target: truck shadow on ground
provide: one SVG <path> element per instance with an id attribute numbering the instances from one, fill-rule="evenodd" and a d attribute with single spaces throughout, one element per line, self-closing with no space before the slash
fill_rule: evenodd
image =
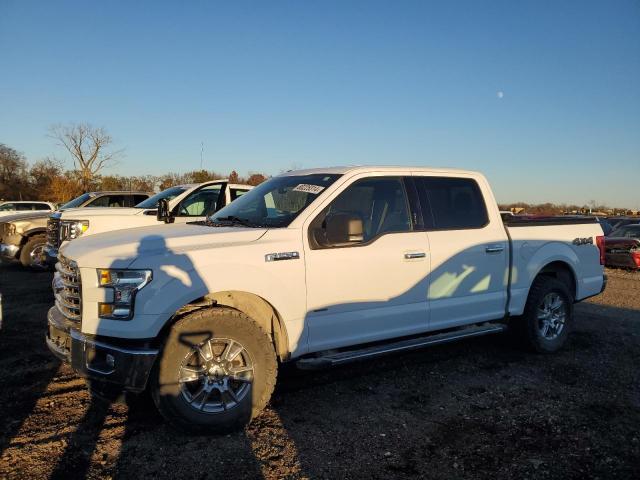
<path id="1" fill-rule="evenodd" d="M 46 330 L 46 312 L 53 302 L 53 296 L 51 292 L 51 272 L 25 270 L 20 264 L 9 264 L 0 262 L 0 291 L 3 301 L 3 320 L 0 332 L 0 372 L 3 392 L 0 404 L 0 416 L 2 420 L 0 428 L 0 456 L 34 410 L 38 400 L 44 393 L 59 369 L 60 362 L 51 356 L 43 341 Z M 29 284 L 32 288 L 27 296 L 22 290 L 24 284 Z M 29 374 L 24 376 L 25 365 Z"/>
<path id="2" fill-rule="evenodd" d="M 525 353 L 515 347 L 507 336 L 491 336 L 316 372 L 302 372 L 290 366 L 281 369 L 271 405 L 245 431 L 219 436 L 195 436 L 179 432 L 166 425 L 148 402 L 130 403 L 117 462 L 107 471 L 117 476 L 200 477 L 281 478 L 350 477 L 395 478 L 421 475 L 426 471 L 436 471 L 443 478 L 459 475 L 461 466 L 480 477 L 502 471 L 506 478 L 535 473 L 538 464 L 544 463 L 550 476 L 559 478 L 577 472 L 606 474 L 612 466 L 611 459 L 631 478 L 634 471 L 633 450 L 620 448 L 620 438 L 629 435 L 640 418 L 640 406 L 637 401 L 638 387 L 626 393 L 621 386 L 631 379 L 621 365 L 638 358 L 638 339 L 626 334 L 639 331 L 640 311 L 608 307 L 609 318 L 635 319 L 635 327 L 626 323 L 614 326 L 619 335 L 605 340 L 598 333 L 601 317 L 590 319 L 588 314 L 579 314 L 578 321 L 585 321 L 565 350 L 552 357 Z M 100 434 L 102 420 L 109 410 L 91 406 L 57 465 L 58 478 L 83 477 L 89 472 L 88 456 Z M 567 418 L 561 428 L 585 431 L 578 446 L 588 445 L 598 435 L 599 456 L 577 451 L 548 420 L 559 417 Z M 607 363 L 605 371 L 594 375 L 588 366 L 595 354 Z M 555 407 L 552 415 L 539 414 L 532 404 Z M 509 471 L 504 471 L 504 455 L 514 459 Z M 570 382 L 558 372 L 568 371 L 575 381 Z"/>

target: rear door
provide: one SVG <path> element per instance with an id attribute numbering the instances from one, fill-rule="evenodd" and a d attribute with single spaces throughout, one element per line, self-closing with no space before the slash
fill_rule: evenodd
<path id="1" fill-rule="evenodd" d="M 502 222 L 490 217 L 495 212 L 488 210 L 484 200 L 485 194 L 493 198 L 485 184 L 481 185 L 472 177 L 443 177 L 415 175 L 414 178 L 420 199 L 426 228 L 429 238 L 431 270 L 427 296 L 430 315 L 430 329 L 440 329 L 500 318 L 504 315 L 506 300 L 506 277 L 508 261 L 508 248 L 506 235 Z"/>

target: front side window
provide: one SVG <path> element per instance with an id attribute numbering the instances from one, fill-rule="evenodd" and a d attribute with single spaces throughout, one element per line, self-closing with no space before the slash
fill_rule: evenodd
<path id="1" fill-rule="evenodd" d="M 2 204 L 4 205 L 0 206 L 0 211 L 10 211 L 15 210 L 15 205 L 12 203 L 8 203 L 6 204 Z"/>
<path id="2" fill-rule="evenodd" d="M 234 222 L 250 226 L 259 226 L 273 228 L 286 227 L 328 187 L 333 184 L 340 175 L 336 174 L 312 174 L 308 175 L 286 175 L 272 178 L 247 192 L 211 217 L 212 222 L 222 224 Z"/>
<path id="3" fill-rule="evenodd" d="M 63 209 L 67 209 L 80 207 L 91 198 L 91 194 L 87 193 L 85 193 L 66 203 L 59 208 Z"/>
<path id="4" fill-rule="evenodd" d="M 105 195 L 100 197 L 99 197 L 90 203 L 87 207 L 125 207 L 125 195 Z"/>
<path id="5" fill-rule="evenodd" d="M 325 248 L 335 246 L 349 246 L 371 242 L 382 234 L 412 231 L 412 226 L 408 206 L 402 179 L 398 177 L 375 177 L 357 181 L 342 192 L 312 223 L 310 227 L 310 238 L 312 246 L 316 248 Z"/>
<path id="6" fill-rule="evenodd" d="M 50 210 L 51 208 L 49 205 L 41 203 L 37 203 L 36 205 L 35 203 L 35 210 Z"/>
<path id="7" fill-rule="evenodd" d="M 158 193 L 135 205 L 135 208 L 148 209 L 153 209 L 157 208 L 159 200 L 164 199 L 169 201 L 183 193 L 188 189 L 184 186 L 175 186 L 166 189 Z"/>
<path id="8" fill-rule="evenodd" d="M 178 211 L 178 216 L 189 217 L 200 217 L 210 215 L 216 211 L 217 202 L 221 189 L 221 184 L 217 184 L 204 187 L 190 195 L 180 203 Z"/>
<path id="9" fill-rule="evenodd" d="M 417 177 L 416 181 L 420 195 L 423 213 L 425 217 L 427 229 L 438 230 L 471 229 L 480 228 L 488 224 L 488 216 L 483 196 L 476 182 L 472 179 L 439 177 Z"/>

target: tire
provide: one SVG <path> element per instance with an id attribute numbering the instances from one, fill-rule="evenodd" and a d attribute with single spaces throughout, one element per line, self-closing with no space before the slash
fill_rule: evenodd
<path id="1" fill-rule="evenodd" d="M 277 360 L 270 335 L 248 316 L 241 312 L 228 308 L 210 308 L 194 312 L 178 320 L 172 327 L 152 373 L 150 385 L 151 395 L 159 411 L 168 422 L 179 429 L 199 433 L 224 433 L 242 428 L 263 410 L 270 398 L 274 388 L 277 374 Z"/>
<path id="2" fill-rule="evenodd" d="M 20 261 L 23 266 L 39 270 L 43 270 L 48 268 L 48 266 L 42 262 L 38 256 L 42 249 L 47 244 L 46 235 L 42 234 L 34 235 L 30 237 L 22 248 L 20 254 Z"/>
<path id="3" fill-rule="evenodd" d="M 535 279 L 528 296 L 523 316 L 514 320 L 513 328 L 515 335 L 526 348 L 538 353 L 551 353 L 557 351 L 563 347 L 571 330 L 573 322 L 573 296 L 565 283 L 553 277 L 547 276 L 540 276 Z"/>

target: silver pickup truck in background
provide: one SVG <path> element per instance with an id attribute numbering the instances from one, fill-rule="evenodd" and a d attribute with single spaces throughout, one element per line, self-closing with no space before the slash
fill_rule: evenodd
<path id="1" fill-rule="evenodd" d="M 42 253 L 46 243 L 47 222 L 51 213 L 50 209 L 41 211 L 20 212 L 0 218 L 0 258 L 6 261 L 20 261 L 23 266 L 38 269 L 45 268 L 46 264 L 42 263 Z M 153 194 L 146 192 L 124 191 L 102 191 L 85 193 L 62 205 L 58 211 L 74 208 L 99 207 L 130 207 L 150 197 Z"/>

